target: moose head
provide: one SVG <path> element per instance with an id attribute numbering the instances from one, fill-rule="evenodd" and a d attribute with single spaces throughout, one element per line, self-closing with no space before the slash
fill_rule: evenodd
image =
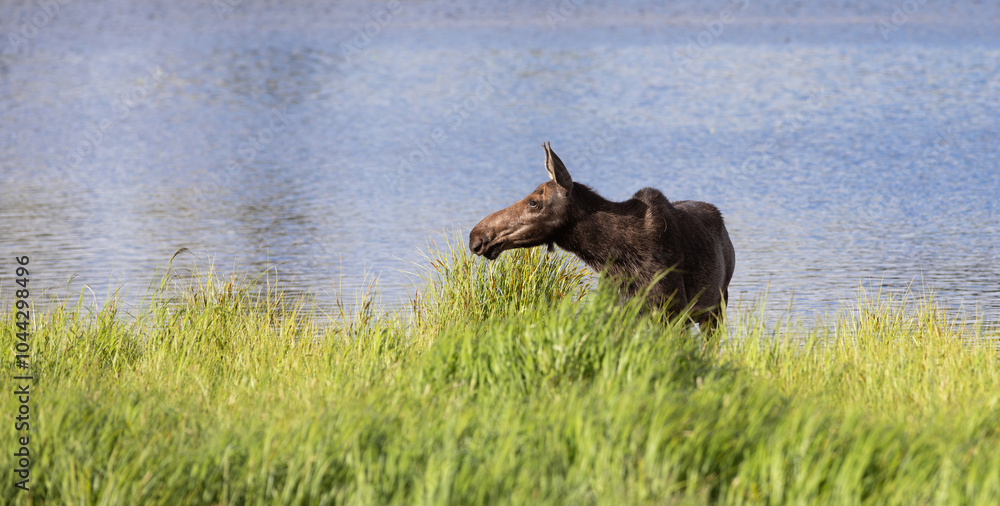
<path id="1" fill-rule="evenodd" d="M 551 180 L 541 184 L 531 193 L 511 206 L 491 214 L 474 227 L 470 234 L 469 248 L 477 255 L 481 255 L 491 260 L 496 259 L 501 252 L 509 249 L 530 247 L 548 244 L 552 249 L 553 237 L 570 219 L 572 200 L 573 181 L 563 162 L 552 150 L 550 144 L 542 144 L 546 154 L 546 169 Z"/>

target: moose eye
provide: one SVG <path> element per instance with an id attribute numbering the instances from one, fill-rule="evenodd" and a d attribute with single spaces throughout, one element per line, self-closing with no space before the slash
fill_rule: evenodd
<path id="1" fill-rule="evenodd" d="M 537 201 L 535 200 L 529 200 L 528 203 L 529 207 L 534 208 L 538 208 L 539 205 Z"/>

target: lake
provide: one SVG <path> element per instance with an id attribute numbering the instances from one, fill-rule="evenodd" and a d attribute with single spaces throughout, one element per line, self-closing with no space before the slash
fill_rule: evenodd
<path id="1" fill-rule="evenodd" d="M 366 281 L 377 277 L 387 307 L 405 301 L 431 241 L 464 240 L 478 219 L 523 197 L 546 178 L 542 142 L 549 141 L 578 181 L 617 201 L 645 186 L 660 188 L 671 200 L 709 200 L 723 211 L 738 255 L 730 297 L 748 303 L 767 295 L 769 307 L 807 319 L 832 312 L 856 299 L 859 290 L 933 292 L 938 302 L 959 314 L 1000 323 L 1000 142 L 1000 6 L 995 2 L 960 4 L 930 1 L 805 3 L 745 0 L 698 2 L 503 2 L 487 6 L 457 2 L 291 2 L 279 5 L 251 0 L 207 0 L 200 2 L 5 2 L 0 16 L 0 293 L 12 294 L 15 256 L 30 255 L 36 301 L 81 294 L 101 303 L 117 287 L 134 304 L 179 247 L 191 250 L 173 261 L 180 268 L 270 270 L 285 289 L 314 295 L 322 306 L 340 295 L 352 298 Z"/>

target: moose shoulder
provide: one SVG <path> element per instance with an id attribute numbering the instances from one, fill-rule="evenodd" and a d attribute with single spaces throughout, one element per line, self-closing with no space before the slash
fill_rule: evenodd
<path id="1" fill-rule="evenodd" d="M 669 304 L 668 309 L 675 312 L 690 305 L 702 328 L 714 328 L 721 319 L 735 265 L 735 253 L 720 211 L 712 204 L 694 201 L 670 202 L 659 190 L 644 187 L 623 203 L 606 200 L 584 184 L 575 183 L 560 158 L 545 144 L 546 166 L 550 179 L 521 200 L 484 218 L 470 233 L 469 246 L 474 253 L 493 260 L 504 250 L 554 244 L 575 254 L 596 271 L 603 271 L 618 284 L 622 294 L 631 297 L 648 287 L 648 302 L 655 305 Z"/>

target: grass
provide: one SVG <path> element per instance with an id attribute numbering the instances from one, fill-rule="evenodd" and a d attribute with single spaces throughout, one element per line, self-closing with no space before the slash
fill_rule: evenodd
<path id="1" fill-rule="evenodd" d="M 658 503 L 679 504 L 996 504 L 1000 496 L 1000 357 L 984 329 L 958 326 L 930 302 L 914 305 L 878 295 L 861 295 L 857 306 L 811 328 L 789 324 L 768 327 L 760 310 L 732 310 L 728 328 L 718 348 L 703 347 L 700 336 L 591 285 L 591 276 L 571 259 L 537 250 L 511 251 L 492 264 L 471 258 L 464 248 L 445 246 L 430 253 L 424 289 L 407 309 L 389 313 L 364 300 L 327 324 L 308 316 L 308 305 L 247 279 L 223 278 L 210 272 L 187 282 L 167 277 L 131 315 L 113 300 L 98 311 L 69 303 L 35 318 L 32 329 L 33 365 L 30 493 L 14 491 L 12 450 L 0 462 L 0 493 L 5 504 L 588 504 Z M 15 312 L 10 307 L 0 328 L 6 393 L 11 391 Z M 16 397 L 0 395 L 3 440 L 13 447 Z"/>

